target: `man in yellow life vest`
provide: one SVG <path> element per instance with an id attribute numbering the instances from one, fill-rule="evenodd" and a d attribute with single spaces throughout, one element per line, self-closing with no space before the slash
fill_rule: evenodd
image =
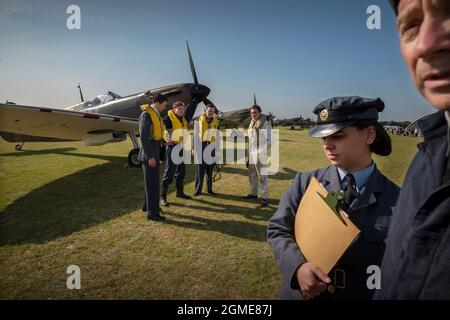
<path id="1" fill-rule="evenodd" d="M 205 159 L 204 154 L 205 148 L 216 141 L 218 129 L 218 121 L 215 115 L 216 109 L 214 105 L 208 104 L 205 108 L 204 112 L 199 118 L 199 131 L 201 143 L 201 150 L 200 163 L 196 167 L 196 172 L 195 191 L 194 196 L 199 196 L 202 192 L 204 177 L 206 172 L 206 179 L 207 183 L 206 190 L 208 194 L 213 195 L 217 195 L 213 191 L 212 185 L 213 173 L 213 169 L 214 163 L 209 163 L 208 159 Z M 211 153 L 211 157 L 215 157 L 215 149 Z M 200 153 L 198 149 L 193 151 Z"/>
<path id="2" fill-rule="evenodd" d="M 167 197 L 168 188 L 174 177 L 176 180 L 176 196 L 185 199 L 191 199 L 191 197 L 185 194 L 184 191 L 185 165 L 183 161 L 183 148 L 182 144 L 184 140 L 188 138 L 188 123 L 184 116 L 185 112 L 185 103 L 178 101 L 173 104 L 173 108 L 168 113 L 164 121 L 166 129 L 165 133 L 166 147 L 166 155 L 167 155 L 165 168 L 162 180 L 162 184 L 160 202 L 161 206 L 168 206 Z M 177 145 L 182 148 L 176 147 Z"/>
<path id="3" fill-rule="evenodd" d="M 139 129 L 141 144 L 142 145 L 139 152 L 139 159 L 142 163 L 144 175 L 145 189 L 145 198 L 144 211 L 147 211 L 147 219 L 157 221 L 164 221 L 165 217 L 160 214 L 159 199 L 160 187 L 159 178 L 160 156 L 160 142 L 163 138 L 165 127 L 160 114 L 167 106 L 167 98 L 161 94 L 156 94 L 152 99 L 152 105 L 145 104 L 141 106 L 142 112 L 139 118 Z"/>

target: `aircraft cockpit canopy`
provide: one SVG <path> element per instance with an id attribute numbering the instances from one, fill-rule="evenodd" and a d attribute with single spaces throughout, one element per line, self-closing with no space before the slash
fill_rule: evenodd
<path id="1" fill-rule="evenodd" d="M 109 94 L 100 95 L 96 97 L 95 98 L 78 104 L 71 107 L 70 108 L 71 110 L 78 111 L 85 109 L 95 107 L 104 104 L 113 100 L 117 98 L 114 93 L 107 93 Z"/>
<path id="2" fill-rule="evenodd" d="M 108 102 L 114 100 L 114 98 L 112 95 L 108 94 L 106 95 L 100 95 L 93 99 L 84 103 L 85 105 L 85 107 L 94 107 Z"/>

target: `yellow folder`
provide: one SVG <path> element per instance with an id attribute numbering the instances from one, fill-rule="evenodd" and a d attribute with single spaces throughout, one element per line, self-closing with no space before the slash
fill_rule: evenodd
<path id="1" fill-rule="evenodd" d="M 306 260 L 315 264 L 325 273 L 328 274 L 348 248 L 359 235 L 361 231 L 355 226 L 344 212 L 339 209 L 338 212 L 343 220 L 342 222 L 333 210 L 329 206 L 321 196 L 326 197 L 328 193 L 315 177 L 312 177 L 307 189 L 303 196 L 296 214 L 295 225 L 295 235 L 296 241 L 302 253 Z"/>

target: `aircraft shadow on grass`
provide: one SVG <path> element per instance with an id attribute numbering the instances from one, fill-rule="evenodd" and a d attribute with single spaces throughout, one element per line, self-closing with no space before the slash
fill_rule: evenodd
<path id="1" fill-rule="evenodd" d="M 143 198 L 143 181 L 141 171 L 132 168 L 126 169 L 122 166 L 126 160 L 122 157 L 95 155 L 71 152 L 75 148 L 59 148 L 50 150 L 30 151 L 24 151 L 19 153 L 1 154 L 2 157 L 14 156 L 19 157 L 49 154 L 56 154 L 92 158 L 108 161 L 60 178 L 31 191 L 17 199 L 3 210 L 0 214 L 0 245 L 28 243 L 43 243 L 81 230 L 118 217 L 137 209 Z"/>
<path id="2" fill-rule="evenodd" d="M 141 208 L 144 192 L 144 184 L 141 170 L 134 168 L 123 168 L 127 161 L 126 157 L 87 154 L 73 152 L 76 148 L 58 148 L 49 150 L 27 151 L 1 154 L 2 157 L 19 157 L 49 154 L 55 154 L 104 160 L 108 162 L 93 166 L 60 178 L 34 190 L 17 199 L 0 212 L 0 245 L 11 245 L 29 243 L 44 243 L 122 216 Z M 211 230 L 238 237 L 254 240 L 265 241 L 266 237 L 266 227 L 255 223 L 240 221 L 227 221 L 215 220 L 192 216 L 187 217 L 202 224 L 172 221 L 169 217 L 177 214 L 168 212 L 168 223 L 185 227 L 190 227 L 201 230 Z M 268 220 L 273 213 L 277 200 L 270 199 L 271 207 L 263 209 L 257 207 L 257 201 L 254 209 L 220 203 L 220 198 L 248 202 L 239 196 L 222 194 L 218 196 L 217 204 L 212 197 L 209 202 L 203 198 L 189 201 L 202 210 L 207 208 L 196 204 L 203 203 L 216 206 L 218 212 L 241 214 L 251 220 L 260 221 Z M 195 180 L 195 170 L 194 166 L 187 165 L 185 183 L 189 184 Z M 241 170 L 231 173 L 246 174 L 246 169 Z M 174 192 L 174 182 L 168 192 Z"/>

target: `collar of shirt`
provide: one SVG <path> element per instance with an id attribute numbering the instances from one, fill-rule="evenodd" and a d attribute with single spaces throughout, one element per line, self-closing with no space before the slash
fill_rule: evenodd
<path id="1" fill-rule="evenodd" d="M 365 184 L 370 176 L 374 170 L 375 166 L 374 162 L 372 161 L 371 165 L 368 167 L 353 173 L 352 173 L 355 179 L 357 191 L 359 192 L 361 189 Z M 342 183 L 344 180 L 345 176 L 348 172 L 343 169 L 337 166 L 338 172 Z"/>
<path id="2" fill-rule="evenodd" d="M 447 139 L 448 144 L 447 147 L 447 157 L 450 156 L 450 111 L 446 111 L 445 113 L 445 117 L 447 121 L 448 126 Z"/>
<path id="3" fill-rule="evenodd" d="M 160 115 L 160 113 L 154 104 L 151 104 L 151 107 L 155 110 L 158 115 L 159 117 Z"/>

